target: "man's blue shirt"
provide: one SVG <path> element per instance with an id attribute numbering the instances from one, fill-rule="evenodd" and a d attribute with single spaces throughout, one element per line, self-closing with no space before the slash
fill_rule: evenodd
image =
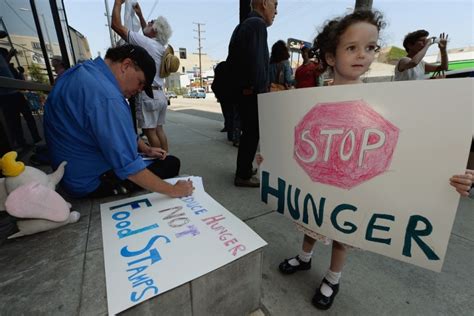
<path id="1" fill-rule="evenodd" d="M 74 196 L 84 196 L 98 188 L 100 184 L 99 177 L 108 170 L 113 170 L 119 178 L 124 179 L 147 167 L 138 153 L 137 137 L 133 125 L 130 109 L 111 70 L 101 58 L 97 58 L 93 61 L 88 61 L 78 65 L 68 71 L 57 81 L 46 102 L 44 121 L 45 135 L 54 169 L 63 161 L 68 161 L 61 184 L 67 192 Z"/>

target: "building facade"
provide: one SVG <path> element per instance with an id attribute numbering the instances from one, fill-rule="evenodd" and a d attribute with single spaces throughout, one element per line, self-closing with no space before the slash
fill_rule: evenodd
<path id="1" fill-rule="evenodd" d="M 180 65 L 179 69 L 176 73 L 172 73 L 165 81 L 165 88 L 170 91 L 189 91 L 194 88 L 203 86 L 209 93 L 214 75 L 214 69 L 218 61 L 211 59 L 209 55 L 201 54 L 201 62 L 202 72 L 199 71 L 199 55 L 193 53 L 189 54 L 185 48 L 179 48 L 179 52 L 175 50 L 175 55 L 180 59 Z M 200 78 L 200 73 L 202 76 L 202 84 Z"/>

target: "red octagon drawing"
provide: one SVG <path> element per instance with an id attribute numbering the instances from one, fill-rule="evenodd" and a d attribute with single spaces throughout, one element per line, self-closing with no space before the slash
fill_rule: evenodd
<path id="1" fill-rule="evenodd" d="M 350 189 L 382 173 L 389 168 L 399 135 L 399 129 L 376 112 L 363 100 L 316 104 L 302 119 L 295 128 L 294 143 L 294 158 L 313 181 L 330 185 L 345 189 Z"/>

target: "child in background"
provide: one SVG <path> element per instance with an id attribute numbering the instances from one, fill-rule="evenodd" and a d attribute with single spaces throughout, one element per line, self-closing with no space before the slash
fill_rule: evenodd
<path id="1" fill-rule="evenodd" d="M 315 39 L 313 45 L 317 52 L 323 72 L 329 67 L 332 71 L 335 85 L 354 84 L 362 83 L 361 77 L 369 68 L 375 57 L 376 53 L 379 49 L 378 42 L 380 29 L 384 27 L 382 16 L 379 12 L 365 11 L 358 11 L 338 19 L 329 21 Z M 334 240 L 332 244 L 332 253 L 330 267 L 313 297 L 312 302 L 316 308 L 325 310 L 330 308 L 339 289 L 339 282 L 349 246 Z M 283 261 L 278 267 L 283 274 L 291 274 L 301 270 L 307 270 L 311 268 L 312 249 L 317 239 L 327 245 L 331 243 L 330 239 L 305 228 L 297 223 L 297 228 L 305 234 L 302 249 L 299 255 Z"/>

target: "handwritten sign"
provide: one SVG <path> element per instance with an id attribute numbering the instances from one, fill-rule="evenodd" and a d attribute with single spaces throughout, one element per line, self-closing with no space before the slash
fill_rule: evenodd
<path id="1" fill-rule="evenodd" d="M 450 175 L 464 173 L 472 137 L 473 79 L 450 79 L 337 86 L 297 90 L 259 95 L 259 109 L 261 144 L 261 152 L 264 158 L 261 177 L 261 199 L 274 209 L 309 229 L 341 242 L 437 271 L 441 270 L 460 195 L 449 186 Z"/>
<path id="2" fill-rule="evenodd" d="M 193 182 L 198 184 L 192 196 L 179 199 L 173 199 L 157 193 L 153 193 L 103 204 L 101 206 L 101 211 L 108 307 L 109 314 L 116 314 L 150 298 L 160 294 L 212 271 L 266 245 L 264 241 L 246 225 L 214 200 L 204 191 L 201 178 L 192 177 Z M 179 179 L 173 179 L 168 181 L 173 183 Z"/>
<path id="3" fill-rule="evenodd" d="M 349 188 L 368 180 L 387 169 L 390 163 L 398 138 L 399 130 L 362 101 L 350 101 L 318 104 L 309 111 L 295 128 L 295 143 L 294 158 L 302 168 L 306 171 L 313 181 L 330 184 L 343 188 Z"/>

